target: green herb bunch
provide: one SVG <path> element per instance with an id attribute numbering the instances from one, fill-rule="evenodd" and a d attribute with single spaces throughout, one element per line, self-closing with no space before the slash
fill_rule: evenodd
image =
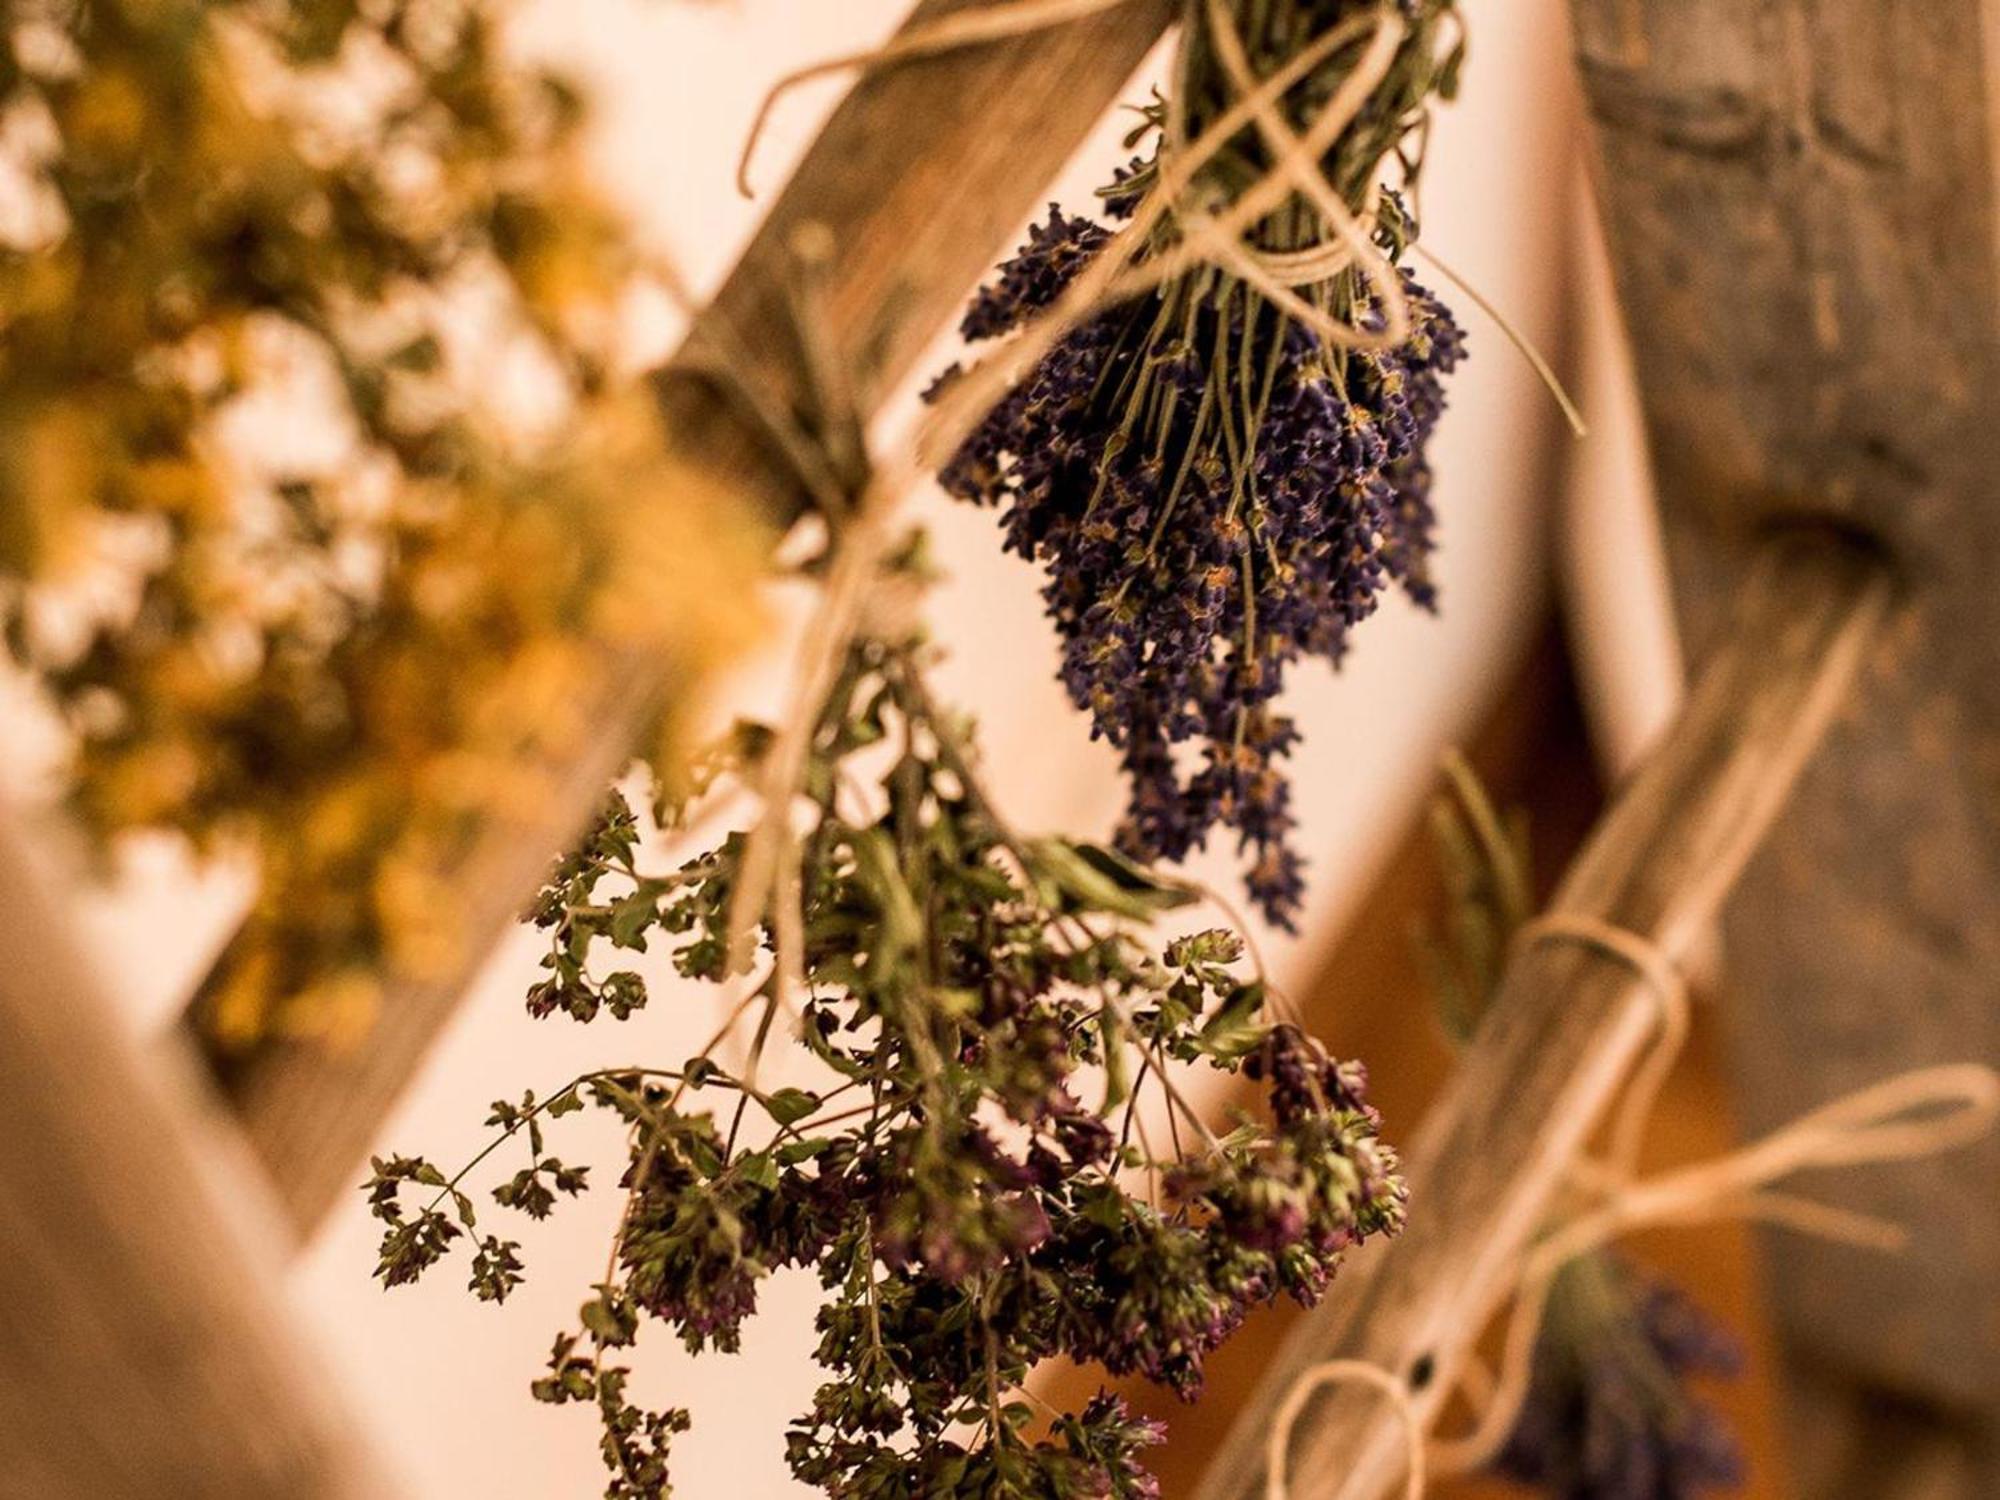
<path id="1" fill-rule="evenodd" d="M 625 1353 L 649 1324 L 661 1323 L 693 1351 L 733 1351 L 765 1277 L 783 1267 L 812 1267 L 825 1290 L 817 1356 L 828 1378 L 785 1439 L 791 1471 L 833 1496 L 1156 1496 L 1142 1453 L 1162 1433 L 1106 1394 L 1077 1412 L 1038 1415 L 1026 1383 L 1056 1356 L 1147 1376 L 1190 1398 L 1200 1390 L 1204 1360 L 1253 1306 L 1283 1294 L 1311 1302 L 1355 1242 L 1399 1227 L 1405 1195 L 1356 1065 L 1337 1063 L 1274 1008 L 1233 932 L 1202 930 L 1156 946 L 1147 925 L 1195 897 L 1102 847 L 1012 832 L 980 785 L 964 722 L 932 702 L 918 639 L 872 637 L 853 643 L 813 728 L 801 842 L 802 994 L 788 1012 L 767 923 L 761 973 L 731 979 L 728 909 L 745 841 L 736 835 L 667 875 L 643 868 L 637 821 L 620 800 L 580 851 L 560 864 L 532 914 L 552 943 L 529 1005 L 536 1014 L 624 1018 L 647 1004 L 647 985 L 632 969 L 599 970 L 619 952 L 666 948 L 682 976 L 745 989 L 711 1046 L 682 1065 L 601 1070 L 494 1109 L 489 1151 L 457 1175 L 411 1157 L 378 1162 L 368 1191 L 385 1228 L 379 1276 L 399 1285 L 467 1246 L 473 1293 L 499 1302 L 523 1275 L 516 1244 L 477 1227 L 471 1172 L 512 1140 L 529 1162 L 489 1191 L 500 1206 L 538 1218 L 586 1184 L 586 1170 L 547 1154 L 544 1128 L 587 1106 L 612 1112 L 630 1133 L 613 1273 L 555 1345 L 536 1397 L 597 1408 L 613 1498 L 667 1494 L 667 1449 L 686 1411 L 641 1412 L 627 1399 Z M 1265 1109 L 1214 1133 L 1183 1089 L 1202 1074 L 1240 1074 L 1261 1083 Z M 813 1087 L 764 1085 L 767 1042 L 783 1026 L 812 1057 Z M 773 732 L 746 728 L 716 767 L 721 783 L 753 779 Z M 724 1061 L 738 1026 L 753 1033 L 742 1063 Z"/>

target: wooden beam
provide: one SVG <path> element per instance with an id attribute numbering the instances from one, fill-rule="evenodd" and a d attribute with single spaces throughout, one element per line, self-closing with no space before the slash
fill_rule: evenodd
<path id="1" fill-rule="evenodd" d="M 1786 1371 L 1798 1484 L 1795 1494 L 1806 1497 L 1864 1497 L 1868 1500 L 1988 1500 L 1992 1492 L 1980 1479 L 1981 1453 L 1967 1439 L 1966 1425 L 1929 1403 L 1858 1385 L 1850 1371 L 1817 1372 L 1807 1364 Z"/>
<path id="2" fill-rule="evenodd" d="M 283 1332 L 288 1315 L 273 1267 L 245 1241 L 240 1196 L 218 1191 L 217 1163 L 199 1150 L 183 1105 L 139 1056 L 87 971 L 58 912 L 33 879 L 10 827 L 0 826 L 0 1119 L 0 1401 L 0 1494 L 44 1500 L 164 1500 L 195 1495 L 223 1500 L 366 1500 L 394 1493 L 367 1465 L 343 1415 L 333 1408 L 304 1354 Z"/>
<path id="3" fill-rule="evenodd" d="M 1882 540 L 1908 583 L 1909 606 L 1869 688 L 1871 714 L 1838 733 L 1799 791 L 1799 805 L 1749 873 L 1726 928 L 1729 1023 L 1741 1121 L 1755 1133 L 1889 1071 L 1947 1060 L 2000 1061 L 2000 625 L 2000 110 L 2000 7 L 1991 0 L 1572 0 L 1581 75 L 1597 146 L 1599 195 L 1642 390 L 1686 635 L 1696 650 L 1727 627 L 1755 532 L 1775 511 L 1827 513 Z M 1864 1401 L 1884 1391 L 1962 1413 L 1986 1434 L 1986 1493 L 2000 1493 L 2000 1228 L 1990 1189 L 2000 1177 L 2000 1140 L 1969 1154 L 1845 1175 L 1825 1185 L 1832 1202 L 1921 1226 L 1907 1254 L 1888 1258 L 1772 1232 L 1770 1291 L 1799 1374 L 1847 1371 Z M 1810 1411 L 1797 1430 L 1825 1431 Z"/>
<path id="4" fill-rule="evenodd" d="M 877 411 L 1033 209 L 1035 199 L 1112 104 L 1176 11 L 1175 0 L 1130 0 L 1118 9 L 1052 30 L 890 67 L 864 77 L 831 118 L 690 341 L 706 355 L 740 355 L 739 373 L 809 431 L 818 419 L 793 311 L 802 234 L 825 250 L 813 268 L 816 325 L 827 362 L 853 385 L 847 396 L 863 420 Z M 309 1232 L 350 1188 L 381 1123 L 455 1010 L 472 975 L 471 967 L 441 983 L 395 985 L 370 1038 L 350 1052 L 275 1038 L 247 1053 L 209 1051 L 219 1081 L 301 1233 Z M 559 788 L 530 825 L 493 830 L 455 882 L 464 897 L 462 950 L 481 958 L 525 906 L 546 867 L 587 822 L 613 776 L 630 761 L 632 728 L 650 696 L 671 690 L 645 662 L 610 663 L 588 698 L 605 734 L 585 761 L 555 771 Z M 658 378 L 676 462 L 688 465 L 692 479 L 738 492 L 782 524 L 804 505 L 796 476 L 729 392 L 700 375 L 691 360 Z M 920 27 L 981 0 L 920 0 L 905 28 Z"/>
<path id="5" fill-rule="evenodd" d="M 1331 1357 L 1365 1360 L 1408 1381 L 1420 1419 L 1434 1421 L 1486 1311 L 1544 1216 L 1563 1178 L 1658 1023 L 1658 1000 L 1630 966 L 1576 944 L 1539 944 L 1518 952 L 1450 1090 L 1424 1122 L 1408 1158 L 1411 1220 L 1397 1239 L 1357 1255 L 1322 1305 L 1295 1327 L 1217 1456 L 1199 1493 L 1201 1500 L 1259 1500 L 1266 1494 L 1264 1452 L 1273 1414 L 1303 1370 Z M 1594 832 L 1555 894 L 1551 911 L 1594 918 L 1641 935 L 1677 961 L 1698 943 L 1825 731 L 1887 616 L 1890 585 L 1874 555 L 1818 534 L 1774 538 L 1744 594 L 1730 639 L 1703 670 L 1683 714 Z M 1404 1431 L 1379 1392 L 1331 1386 L 1306 1405 L 1292 1434 L 1288 1500 L 1373 1500 L 1397 1481 L 1404 1462 Z"/>

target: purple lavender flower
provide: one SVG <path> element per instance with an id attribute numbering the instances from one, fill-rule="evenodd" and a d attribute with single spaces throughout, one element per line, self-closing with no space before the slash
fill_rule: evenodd
<path id="1" fill-rule="evenodd" d="M 1140 859 L 1182 859 L 1220 826 L 1236 832 L 1250 894 L 1272 920 L 1289 927 L 1303 900 L 1302 863 L 1289 838 L 1296 820 L 1283 764 L 1299 733 L 1275 707 L 1290 665 L 1308 655 L 1339 663 L 1352 628 L 1373 611 L 1392 582 L 1427 609 L 1436 599 L 1428 568 L 1435 524 L 1425 446 L 1445 406 L 1443 380 L 1463 356 L 1463 337 L 1444 306 L 1405 274 L 1414 332 L 1402 346 L 1379 353 L 1335 350 L 1231 278 L 1196 274 L 1107 313 L 1066 335 L 968 438 L 939 476 L 946 491 L 971 503 L 1002 506 L 1007 548 L 1046 566 L 1045 600 L 1063 644 L 1060 680 L 1121 757 L 1131 788 L 1119 844 Z M 973 304 L 961 330 L 972 341 L 1003 336 L 1049 304 L 1109 238 L 1099 225 L 1056 211 Z"/>
<path id="2" fill-rule="evenodd" d="M 1564 1500 L 1683 1500 L 1707 1490 L 1741 1484 L 1744 1465 L 1736 1441 L 1717 1414 L 1685 1388 L 1688 1377 L 1739 1374 L 1742 1355 L 1735 1341 L 1682 1294 L 1611 1256 L 1598 1254 L 1567 1267 L 1554 1289 L 1537 1349 L 1529 1395 L 1517 1424 L 1495 1465 L 1500 1472 Z"/>

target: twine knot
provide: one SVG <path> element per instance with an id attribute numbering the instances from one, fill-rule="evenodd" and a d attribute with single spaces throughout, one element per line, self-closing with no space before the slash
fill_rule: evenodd
<path id="1" fill-rule="evenodd" d="M 1293 1430 L 1306 1402 L 1324 1386 L 1345 1381 L 1370 1385 L 1389 1399 L 1410 1442 L 1407 1500 L 1421 1500 L 1428 1472 L 1463 1473 L 1486 1466 L 1505 1445 L 1528 1393 L 1534 1349 L 1555 1275 L 1569 1262 L 1640 1228 L 1742 1219 L 1777 1224 L 1824 1239 L 1894 1252 L 1908 1241 L 1902 1226 L 1773 1189 L 1773 1184 L 1799 1170 L 1928 1157 L 1977 1142 L 2000 1120 L 2000 1072 L 1979 1063 L 1959 1063 L 1910 1070 L 1841 1096 L 1757 1140 L 1713 1159 L 1644 1179 L 1636 1175 L 1639 1147 L 1667 1076 L 1681 1053 L 1689 1031 L 1688 983 L 1669 953 L 1640 933 L 1586 914 L 1557 912 L 1523 925 L 1513 940 L 1516 954 L 1541 944 L 1572 942 L 1631 967 L 1659 1003 L 1656 1040 L 1635 1066 L 1618 1103 L 1604 1160 L 1573 1174 L 1595 1205 L 1556 1218 L 1521 1256 L 1515 1273 L 1476 1322 L 1479 1327 L 1512 1303 L 1500 1368 L 1471 1431 L 1460 1438 L 1424 1441 L 1425 1421 L 1407 1381 L 1373 1363 L 1345 1357 L 1310 1367 L 1290 1386 L 1274 1417 L 1267 1447 L 1265 1500 L 1289 1500 L 1286 1472 Z M 1440 1385 L 1440 1398 L 1458 1382 Z"/>

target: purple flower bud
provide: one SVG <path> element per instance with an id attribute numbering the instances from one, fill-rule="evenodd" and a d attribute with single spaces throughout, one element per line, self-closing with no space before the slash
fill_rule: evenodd
<path id="1" fill-rule="evenodd" d="M 1340 662 L 1351 632 L 1394 583 L 1427 609 L 1436 599 L 1427 570 L 1435 523 L 1424 451 L 1444 407 L 1444 378 L 1463 356 L 1463 335 L 1436 297 L 1403 274 L 1413 334 L 1398 348 L 1364 354 L 1325 348 L 1316 336 L 1231 281 L 1203 291 L 1178 281 L 1070 331 L 970 436 L 939 475 L 946 491 L 968 502 L 1001 506 L 1006 548 L 1046 566 L 1045 602 L 1063 643 L 1059 677 L 1098 735 L 1119 751 L 1131 790 L 1118 841 L 1139 858 L 1182 859 L 1220 826 L 1236 833 L 1251 898 L 1276 923 L 1289 927 L 1304 898 L 1303 864 L 1290 842 L 1295 821 L 1281 761 L 1297 736 L 1267 709 L 1301 655 Z M 1099 225 L 1055 211 L 974 302 L 963 329 L 970 340 L 1003 335 L 1049 304 L 1109 238 Z M 1240 411 L 1243 371 L 1268 372 L 1247 429 Z M 1205 766 L 1189 774 L 1174 751 L 1188 741 L 1203 746 Z"/>

